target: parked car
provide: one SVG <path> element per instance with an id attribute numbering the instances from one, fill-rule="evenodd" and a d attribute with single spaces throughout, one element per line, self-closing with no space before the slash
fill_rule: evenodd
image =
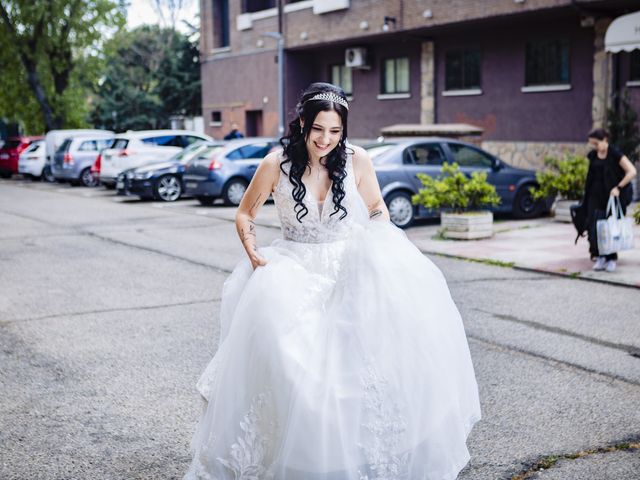
<path id="1" fill-rule="evenodd" d="M 53 168 L 54 158 L 56 153 L 62 144 L 67 138 L 76 137 L 101 135 L 104 134 L 114 135 L 114 132 L 97 129 L 66 129 L 62 130 L 52 130 L 48 132 L 45 137 L 45 146 L 46 164 L 43 173 L 43 178 L 48 181 L 53 182 L 57 180 L 53 173 Z"/>
<path id="2" fill-rule="evenodd" d="M 416 218 L 435 217 L 439 216 L 439 211 L 430 210 L 420 206 L 414 206 L 411 201 L 412 195 L 418 192 L 422 185 L 416 174 L 423 173 L 436 177 L 440 175 L 443 162 L 457 162 L 461 171 L 469 177 L 473 171 L 486 172 L 488 182 L 495 186 L 498 194 L 502 200 L 499 206 L 490 208 L 495 212 L 511 212 L 515 218 L 531 218 L 541 214 L 550 208 L 553 199 L 534 201 L 528 188 L 537 185 L 535 171 L 512 167 L 493 155 L 471 144 L 448 138 L 424 137 L 408 138 L 388 139 L 378 143 L 367 145 L 365 149 L 372 152 L 372 159 L 378 180 L 393 223 L 402 228 L 410 226 Z"/>
<path id="3" fill-rule="evenodd" d="M 38 180 L 42 177 L 43 168 L 44 169 L 46 160 L 45 155 L 45 143 L 43 139 L 34 141 L 19 155 L 18 172 L 22 174 Z"/>
<path id="4" fill-rule="evenodd" d="M 224 142 L 202 142 L 194 143 L 162 163 L 146 165 L 123 171 L 118 177 L 116 185 L 118 195 L 135 195 L 145 199 L 153 199 L 170 202 L 178 200 L 184 194 L 183 175 L 187 163 L 196 157 L 211 155 L 224 146 Z"/>
<path id="5" fill-rule="evenodd" d="M 115 188 L 118 175 L 125 170 L 147 164 L 163 162 L 186 147 L 196 142 L 203 141 L 212 141 L 213 139 L 206 135 L 184 130 L 151 130 L 147 131 L 133 131 L 116 135 L 110 147 L 102 151 L 99 175 L 99 182 L 109 188 Z"/>
<path id="6" fill-rule="evenodd" d="M 102 150 L 111 145 L 114 135 L 110 133 L 107 132 L 103 133 L 97 133 L 67 138 L 58 149 L 55 155 L 51 168 L 52 173 L 56 180 L 63 181 L 68 181 L 73 185 L 82 185 L 87 187 L 96 186 L 97 181 L 91 172 L 91 167 L 99 154 Z"/>
<path id="7" fill-rule="evenodd" d="M 9 137 L 0 149 L 0 177 L 5 178 L 9 178 L 14 174 L 19 172 L 19 158 L 22 152 L 28 148 L 33 141 L 41 139 L 41 137 L 15 136 L 17 137 Z"/>
<path id="8" fill-rule="evenodd" d="M 222 198 L 226 205 L 238 205 L 261 160 L 272 150 L 279 147 L 277 138 L 255 137 L 231 140 L 222 148 L 206 155 L 200 155 L 192 160 L 187 166 L 183 178 L 186 194 L 193 196 L 203 205 L 212 205 L 216 198 Z"/>

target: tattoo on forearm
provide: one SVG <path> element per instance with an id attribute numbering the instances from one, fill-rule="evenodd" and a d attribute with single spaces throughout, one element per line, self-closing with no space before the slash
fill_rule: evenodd
<path id="1" fill-rule="evenodd" d="M 370 211 L 369 217 L 370 219 L 374 219 L 377 218 L 382 215 L 383 212 L 381 210 L 377 209 Z"/>

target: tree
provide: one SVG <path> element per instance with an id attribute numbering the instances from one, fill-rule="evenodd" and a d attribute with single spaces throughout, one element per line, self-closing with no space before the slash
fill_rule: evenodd
<path id="1" fill-rule="evenodd" d="M 4 85 L 10 86 L 1 95 L 0 107 L 7 109 L 23 100 L 26 86 L 39 108 L 45 129 L 50 130 L 83 122 L 86 86 L 90 81 L 91 66 L 96 64 L 87 58 L 96 55 L 96 46 L 108 28 L 121 28 L 125 21 L 124 2 L 120 0 L 51 0 L 34 2 L 30 0 L 3 0 L 0 4 L 0 37 L 3 47 L 7 47 L 3 55 L 12 59 L 17 68 L 3 72 Z M 32 124 L 37 123 L 26 114 L 27 121 Z M 88 67 L 89 71 L 81 72 L 80 67 Z"/>
<path id="2" fill-rule="evenodd" d="M 132 129 L 165 128 L 170 126 L 170 117 L 174 115 L 194 115 L 200 113 L 200 72 L 197 46 L 181 33 L 155 26 L 141 26 L 129 32 L 121 32 L 105 45 L 106 71 L 96 91 L 95 107 L 91 116 L 95 125 L 118 131 Z"/>
<path id="3" fill-rule="evenodd" d="M 186 8 L 191 4 L 191 0 L 149 0 L 156 11 L 160 20 L 163 25 L 175 30 L 179 14 L 182 9 Z"/>

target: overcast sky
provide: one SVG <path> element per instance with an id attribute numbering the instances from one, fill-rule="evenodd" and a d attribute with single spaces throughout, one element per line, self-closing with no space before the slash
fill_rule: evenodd
<path id="1" fill-rule="evenodd" d="M 130 6 L 128 12 L 128 26 L 131 28 L 144 24 L 160 24 L 161 21 L 154 7 L 154 0 L 130 0 Z M 183 7 L 179 16 L 179 20 L 177 24 L 178 29 L 184 31 L 183 25 L 181 20 L 185 20 L 191 23 L 196 22 L 199 9 L 199 0 L 183 0 Z M 170 15 L 165 15 L 168 20 Z"/>

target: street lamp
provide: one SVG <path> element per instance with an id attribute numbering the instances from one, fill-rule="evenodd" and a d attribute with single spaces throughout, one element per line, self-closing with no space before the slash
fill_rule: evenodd
<path id="1" fill-rule="evenodd" d="M 279 137 L 284 135 L 284 61 L 284 38 L 282 34 L 278 32 L 267 32 L 260 35 L 277 39 L 278 55 L 278 115 L 279 119 L 278 124 Z"/>

